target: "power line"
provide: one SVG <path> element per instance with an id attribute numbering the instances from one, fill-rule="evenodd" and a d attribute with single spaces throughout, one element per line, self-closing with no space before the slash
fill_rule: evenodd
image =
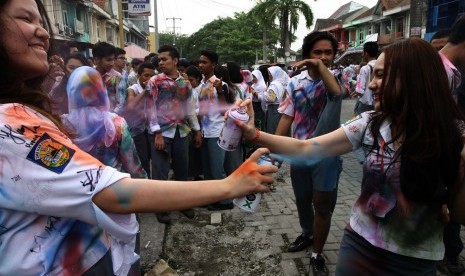
<path id="1" fill-rule="evenodd" d="M 197 0 L 191 0 L 194 2 L 200 5 L 209 9 L 211 9 L 219 13 L 223 13 L 225 11 L 223 10 L 219 10 L 219 8 L 214 7 L 210 5 L 210 6 L 206 4 L 201 1 Z"/>
<path id="2" fill-rule="evenodd" d="M 162 14 L 163 19 L 165 17 L 164 12 L 163 5 L 163 1 L 160 1 L 161 8 Z M 165 29 L 167 29 L 166 21 L 162 22 L 164 23 Z"/>
<path id="3" fill-rule="evenodd" d="M 178 8 L 177 2 L 178 1 L 174 0 L 174 3 L 176 11 L 177 16 L 180 17 L 179 9 Z"/>
<path id="4" fill-rule="evenodd" d="M 214 0 L 209 0 L 213 3 L 215 3 L 221 6 L 223 6 L 235 9 L 241 11 L 244 9 L 239 7 L 238 7 L 222 3 Z"/>
<path id="5" fill-rule="evenodd" d="M 169 17 L 171 18 L 166 18 L 166 20 L 172 20 L 173 25 L 172 29 L 173 27 L 173 46 L 177 45 L 176 44 L 176 20 L 180 20 L 181 22 L 182 18 L 176 17 Z"/>

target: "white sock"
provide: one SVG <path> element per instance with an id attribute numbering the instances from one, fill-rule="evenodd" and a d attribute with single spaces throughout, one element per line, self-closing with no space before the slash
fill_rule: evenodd
<path id="1" fill-rule="evenodd" d="M 312 251 L 311 259 L 312 258 L 317 258 L 317 257 L 319 254 Z"/>

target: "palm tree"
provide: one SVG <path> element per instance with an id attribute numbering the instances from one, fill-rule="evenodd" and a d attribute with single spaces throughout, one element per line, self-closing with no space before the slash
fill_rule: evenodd
<path id="1" fill-rule="evenodd" d="M 281 32 L 281 37 L 280 41 L 285 53 L 290 53 L 291 38 L 298 27 L 300 13 L 304 16 L 307 28 L 311 27 L 313 20 L 313 14 L 310 6 L 303 1 L 299 0 L 257 0 L 257 5 L 250 11 L 264 27 L 264 41 L 266 38 L 266 26 L 272 25 L 276 19 L 278 19 Z M 266 48 L 264 47 L 264 53 Z M 287 55 L 286 60 L 287 62 Z"/>

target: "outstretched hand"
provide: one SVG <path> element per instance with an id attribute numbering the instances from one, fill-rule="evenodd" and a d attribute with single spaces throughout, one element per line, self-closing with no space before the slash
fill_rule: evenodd
<path id="1" fill-rule="evenodd" d="M 264 148 L 259 148 L 235 171 L 225 179 L 230 186 L 231 184 L 232 198 L 241 197 L 252 193 L 261 192 L 269 192 L 269 184 L 273 184 L 274 180 L 269 174 L 277 172 L 278 168 L 273 165 L 258 165 L 257 162 L 263 154 L 269 153 L 269 150 Z"/>
<path id="2" fill-rule="evenodd" d="M 64 75 L 64 69 L 65 67 L 64 62 L 62 58 L 56 55 L 49 57 L 49 71 L 48 76 L 53 79 L 56 80 L 58 76 L 59 77 Z"/>
<path id="3" fill-rule="evenodd" d="M 237 120 L 235 120 L 236 125 L 237 125 L 242 129 L 243 133 L 243 139 L 248 140 L 252 139 L 255 135 L 254 113 L 253 108 L 252 100 L 251 99 L 248 99 L 244 100 L 237 100 L 234 104 L 232 108 L 230 110 L 235 108 L 242 107 L 246 107 L 247 114 L 249 115 L 249 119 L 247 123 Z M 229 115 L 229 110 L 225 113 L 224 117 L 226 121 Z"/>
<path id="4" fill-rule="evenodd" d="M 218 90 L 216 91 L 220 90 L 221 92 L 222 88 L 222 82 L 223 78 L 222 77 L 218 79 L 217 79 L 213 82 L 213 86 Z"/>

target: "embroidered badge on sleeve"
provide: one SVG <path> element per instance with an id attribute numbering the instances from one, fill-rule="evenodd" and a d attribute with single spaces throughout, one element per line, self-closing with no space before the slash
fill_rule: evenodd
<path id="1" fill-rule="evenodd" d="M 53 139 L 46 133 L 44 133 L 34 146 L 27 156 L 27 159 L 38 165 L 39 165 L 51 171 L 59 174 L 62 173 L 70 161 L 75 152 L 74 150 L 69 148 Z"/>

